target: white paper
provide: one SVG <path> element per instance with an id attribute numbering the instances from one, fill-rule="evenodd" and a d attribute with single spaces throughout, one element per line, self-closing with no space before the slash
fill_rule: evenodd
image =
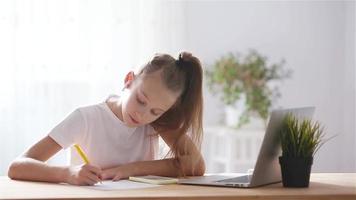
<path id="1" fill-rule="evenodd" d="M 105 190 L 109 191 L 112 190 L 117 190 L 136 189 L 140 189 L 147 188 L 158 187 L 162 185 L 158 185 L 143 183 L 126 180 L 113 181 L 111 180 L 105 180 L 107 181 L 102 181 L 102 183 L 97 183 L 96 185 L 90 186 L 85 186 L 85 187 L 90 189 Z"/>

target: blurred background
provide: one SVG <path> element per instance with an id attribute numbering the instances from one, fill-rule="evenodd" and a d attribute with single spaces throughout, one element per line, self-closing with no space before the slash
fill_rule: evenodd
<path id="1" fill-rule="evenodd" d="M 285 59 L 285 68 L 293 71 L 292 76 L 274 84 L 279 87 L 280 97 L 272 102 L 270 109 L 306 106 L 317 106 L 314 118 L 324 124 L 326 137 L 337 136 L 325 144 L 316 155 L 313 166 L 313 172 L 356 172 L 356 105 L 355 39 L 356 31 L 355 1 L 199 1 L 99 0 L 59 0 L 55 1 L 35 0 L 0 0 L 0 175 L 6 175 L 9 163 L 46 134 L 76 108 L 102 102 L 110 94 L 119 94 L 123 86 L 124 76 L 128 71 L 147 62 L 155 52 L 169 53 L 175 57 L 183 50 L 190 51 L 201 60 L 205 69 L 211 69 L 216 61 L 230 52 L 238 52 L 245 54 L 252 48 L 269 58 L 267 62 L 272 63 Z M 227 126 L 225 103 L 204 84 L 204 120 L 205 136 L 202 148 L 207 164 L 207 172 L 243 172 L 253 167 L 265 129 L 252 119 L 251 124 L 238 129 Z M 65 165 L 70 162 L 69 150 L 60 152 L 49 163 Z"/>

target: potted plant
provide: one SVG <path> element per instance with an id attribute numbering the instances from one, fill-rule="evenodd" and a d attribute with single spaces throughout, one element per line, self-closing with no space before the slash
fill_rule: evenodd
<path id="1" fill-rule="evenodd" d="M 309 119 L 300 120 L 295 116 L 288 114 L 284 119 L 282 127 L 280 133 L 280 139 L 282 150 L 282 156 L 279 157 L 279 161 L 281 169 L 283 186 L 286 187 L 308 187 L 309 185 L 310 174 L 314 156 L 318 149 L 322 146 L 323 142 L 323 129 L 319 122 L 313 122 Z"/>
<path id="2" fill-rule="evenodd" d="M 290 76 L 291 71 L 287 70 L 283 70 L 284 60 L 279 63 L 271 64 L 267 64 L 267 58 L 261 55 L 255 50 L 250 50 L 248 54 L 244 57 L 230 53 L 217 60 L 212 66 L 211 70 L 206 70 L 205 75 L 206 75 L 208 87 L 212 93 L 216 93 L 220 96 L 223 102 L 227 105 L 225 111 L 227 114 L 232 113 L 231 115 L 226 115 L 226 121 L 228 126 L 240 127 L 245 124 L 249 123 L 251 117 L 256 116 L 261 118 L 265 125 L 272 102 L 280 96 L 277 85 L 272 90 L 270 83 L 275 80 L 281 80 Z"/>

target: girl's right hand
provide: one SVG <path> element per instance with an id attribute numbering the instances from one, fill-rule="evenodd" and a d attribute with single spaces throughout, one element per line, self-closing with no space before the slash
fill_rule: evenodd
<path id="1" fill-rule="evenodd" d="M 85 165 L 75 166 L 71 166 L 67 168 L 66 179 L 66 183 L 74 185 L 93 185 L 101 181 L 101 177 L 100 176 L 101 172 L 101 168 L 88 164 L 83 164 Z"/>

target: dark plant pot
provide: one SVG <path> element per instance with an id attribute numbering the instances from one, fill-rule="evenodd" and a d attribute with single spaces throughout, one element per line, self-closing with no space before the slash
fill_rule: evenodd
<path id="1" fill-rule="evenodd" d="M 284 187 L 309 187 L 310 176 L 311 168 L 313 161 L 313 157 L 300 158 L 292 157 L 288 157 L 280 156 L 279 158 L 279 162 L 281 167 L 282 177 L 282 182 Z"/>

